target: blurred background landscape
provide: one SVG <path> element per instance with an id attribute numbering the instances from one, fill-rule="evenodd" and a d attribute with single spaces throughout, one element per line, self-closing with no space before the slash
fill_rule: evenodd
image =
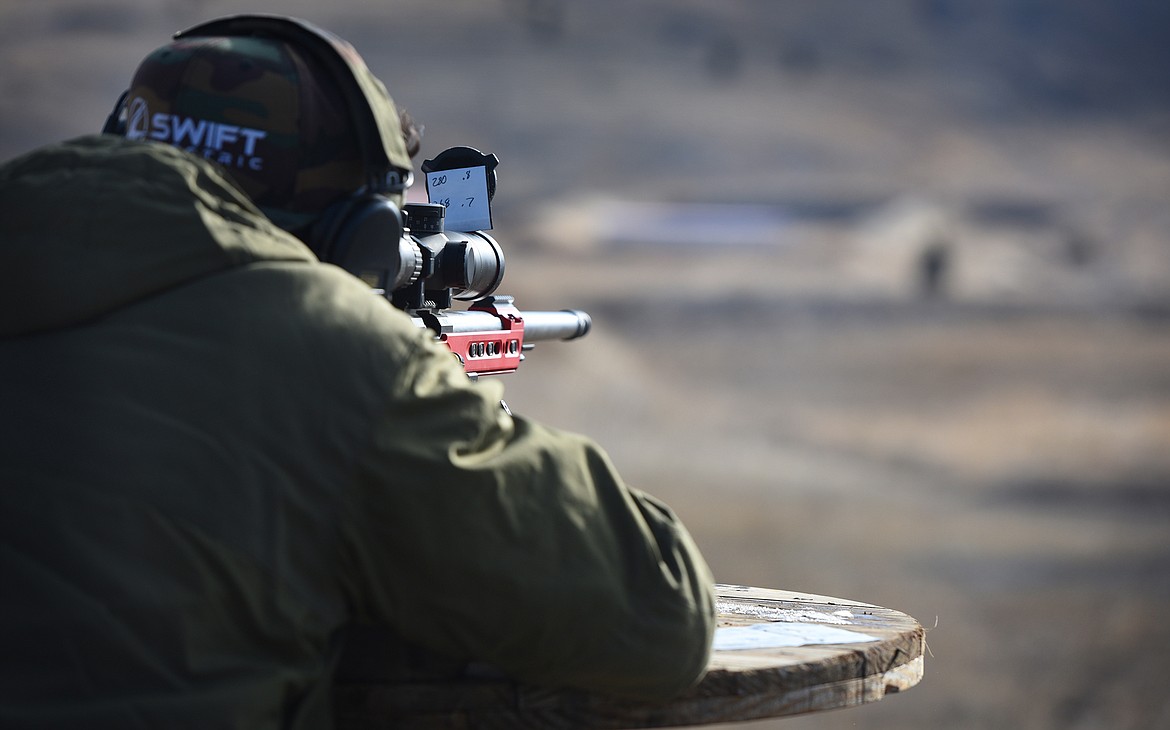
<path id="1" fill-rule="evenodd" d="M 597 438 L 632 484 L 668 500 L 690 526 L 720 581 L 833 595 L 906 611 L 929 629 L 925 679 L 916 689 L 870 706 L 743 727 L 1170 728 L 1170 417 L 1170 5 L 1144 0 L 881 0 L 697 1 L 437 0 L 304 2 L 9 0 L 0 6 L 0 159 L 67 137 L 98 131 L 139 61 L 174 31 L 214 16 L 251 11 L 293 13 L 350 39 L 401 105 L 426 126 L 419 162 L 454 144 L 470 145 L 500 157 L 494 233 L 509 258 L 505 286 L 522 309 L 586 308 L 596 326 L 584 341 L 540 345 L 507 384 L 511 409 Z"/>

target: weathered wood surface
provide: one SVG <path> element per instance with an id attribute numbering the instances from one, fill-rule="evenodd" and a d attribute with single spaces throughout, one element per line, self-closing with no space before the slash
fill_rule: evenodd
<path id="1" fill-rule="evenodd" d="M 335 687 L 335 719 L 338 730 L 364 730 L 390 727 L 417 730 L 462 730 L 532 728 L 646 728 L 713 724 L 792 715 L 849 707 L 873 702 L 916 685 L 923 675 L 924 629 L 913 618 L 893 610 L 839 598 L 769 589 L 722 585 L 717 587 L 720 627 L 786 622 L 823 625 L 860 632 L 878 641 L 778 648 L 714 651 L 705 679 L 687 693 L 667 703 L 635 702 L 582 692 L 523 686 L 495 677 L 389 684 L 340 684 Z"/>

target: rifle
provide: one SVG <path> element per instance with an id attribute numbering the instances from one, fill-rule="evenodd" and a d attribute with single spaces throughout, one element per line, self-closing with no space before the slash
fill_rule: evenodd
<path id="1" fill-rule="evenodd" d="M 383 237 L 370 244 L 352 246 L 340 265 L 361 278 L 411 317 L 419 328 L 429 328 L 458 358 L 470 378 L 515 372 L 525 355 L 538 341 L 575 339 L 588 334 L 592 318 L 583 310 L 521 311 L 515 307 L 513 296 L 493 295 L 503 279 L 505 263 L 501 246 L 482 229 L 491 229 L 490 201 L 494 194 L 496 157 L 468 147 L 454 147 L 423 163 L 430 203 L 407 203 L 400 212 L 392 202 L 384 200 L 371 216 L 390 221 L 388 230 L 397 231 L 397 246 Z M 453 309 L 454 301 L 472 301 L 466 309 Z"/>

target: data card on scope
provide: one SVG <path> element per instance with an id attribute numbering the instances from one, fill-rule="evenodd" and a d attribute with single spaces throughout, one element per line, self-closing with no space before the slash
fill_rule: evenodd
<path id="1" fill-rule="evenodd" d="M 428 172 L 426 178 L 429 201 L 434 204 L 442 204 L 446 209 L 444 227 L 448 230 L 466 232 L 491 229 L 492 225 L 485 166 L 477 166 Z"/>

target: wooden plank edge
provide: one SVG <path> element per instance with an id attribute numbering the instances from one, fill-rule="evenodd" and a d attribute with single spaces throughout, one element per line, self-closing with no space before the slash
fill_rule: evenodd
<path id="1" fill-rule="evenodd" d="M 886 695 L 899 693 L 916 685 L 924 676 L 924 657 L 920 655 L 905 663 L 878 674 L 794 689 L 779 694 L 773 691 L 752 692 L 734 695 L 685 697 L 667 704 L 615 703 L 603 714 L 591 703 L 556 705 L 543 702 L 539 692 L 526 699 L 523 691 L 505 706 L 452 708 L 446 711 L 418 712 L 394 718 L 390 713 L 380 716 L 390 725 L 407 730 L 427 730 L 433 728 L 462 728 L 468 730 L 571 728 L 589 727 L 598 730 L 621 730 L 627 728 L 680 727 L 783 717 L 853 707 L 882 700 Z M 339 723 L 338 727 L 384 727 L 368 714 L 361 718 L 351 717 Z"/>

